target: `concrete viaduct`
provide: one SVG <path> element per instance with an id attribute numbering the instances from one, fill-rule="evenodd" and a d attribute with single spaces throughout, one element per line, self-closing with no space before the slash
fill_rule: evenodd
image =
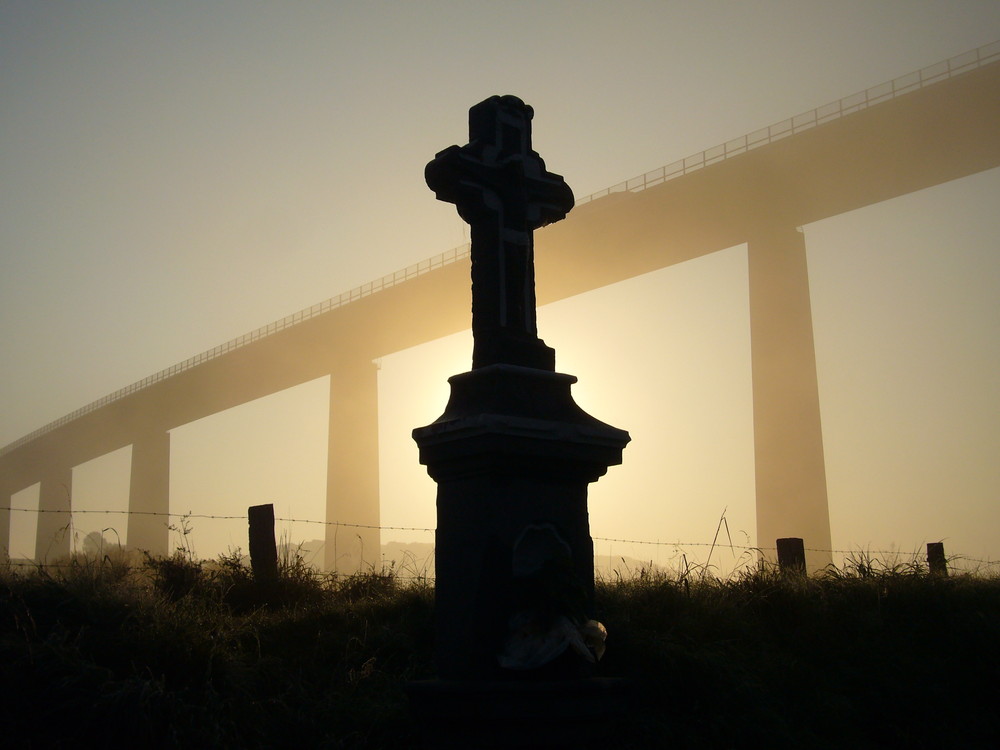
<path id="1" fill-rule="evenodd" d="M 1000 166 L 1000 44 L 993 44 L 729 142 L 586 199 L 566 219 L 539 232 L 535 243 L 538 304 L 549 303 L 745 242 L 748 248 L 758 544 L 769 546 L 778 537 L 799 536 L 820 549 L 830 549 L 830 529 L 803 225 Z M 330 376 L 327 521 L 358 525 L 355 549 L 346 550 L 342 540 L 334 560 L 333 525 L 327 526 L 326 566 L 343 571 L 359 567 L 361 546 L 378 550 L 379 521 L 376 358 L 469 328 L 471 288 L 466 262 L 439 262 L 385 279 L 353 297 L 318 306 L 145 381 L 19 440 L 0 451 L 0 506 L 21 490 L 40 482 L 36 556 L 50 560 L 69 552 L 68 526 L 71 506 L 71 468 L 125 446 L 133 446 L 127 546 L 166 554 L 168 547 L 170 429 L 322 376 Z M 9 538 L 10 510 L 0 510 L 0 548 Z M 817 553 L 808 562 L 813 569 L 830 560 Z"/>

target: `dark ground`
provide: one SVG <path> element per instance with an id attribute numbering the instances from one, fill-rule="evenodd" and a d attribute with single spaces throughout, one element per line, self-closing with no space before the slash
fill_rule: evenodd
<path id="1" fill-rule="evenodd" d="M 78 561 L 75 566 L 25 574 L 11 567 L 0 573 L 0 675 L 6 696 L 0 703 L 0 725 L 12 747 L 60 748 L 73 746 L 405 748 L 417 745 L 403 685 L 432 675 L 433 587 L 380 574 L 318 579 L 302 566 L 287 564 L 273 586 L 259 587 L 237 558 L 200 566 L 178 557 L 139 565 Z M 649 576 L 598 584 L 598 616 L 609 628 L 606 656 L 598 668 L 601 676 L 627 678 L 631 695 L 607 748 L 994 748 L 1000 735 L 1000 577 L 931 577 L 917 565 L 888 569 L 862 565 L 810 580 L 761 570 L 727 582 L 710 578 Z"/>

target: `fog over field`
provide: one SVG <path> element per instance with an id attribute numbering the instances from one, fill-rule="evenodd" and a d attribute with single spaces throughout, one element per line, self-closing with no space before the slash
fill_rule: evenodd
<path id="1" fill-rule="evenodd" d="M 467 109 L 491 94 L 515 93 L 535 108 L 534 147 L 581 197 L 813 108 L 1000 40 L 1000 4 L 970 1 L 644 3 L 493 4 L 474 2 L 302 4 L 2 3 L 0 9 L 0 332 L 0 446 L 99 398 L 272 321 L 468 241 L 468 227 L 424 185 L 423 165 L 448 144 L 467 142 Z M 931 540 L 976 560 L 1000 558 L 995 530 L 1000 522 L 1000 252 L 1000 170 L 994 169 L 805 226 L 833 549 L 918 551 Z M 670 564 L 704 560 L 725 517 L 712 562 L 724 568 L 745 559 L 745 548 L 774 542 L 756 537 L 747 245 L 737 246 L 540 308 L 539 333 L 557 352 L 557 370 L 577 375 L 576 401 L 591 414 L 632 434 L 623 462 L 591 488 L 591 524 L 598 554 Z M 171 430 L 170 510 L 191 514 L 189 539 L 200 556 L 246 546 L 246 506 L 274 502 L 281 532 L 291 543 L 322 538 L 325 515 L 329 382 L 323 378 Z M 435 420 L 447 402 L 447 376 L 469 369 L 472 336 L 462 333 L 382 356 L 378 378 L 381 521 L 383 542 L 431 543 L 435 524 L 434 485 L 420 464 L 409 430 Z M 128 509 L 130 447 L 72 469 L 74 509 L 120 511 Z M 111 541 L 124 535 L 121 512 L 73 519 L 79 541 L 95 530 Z M 14 512 L 9 554 L 33 556 L 35 513 Z M 12 496 L 14 508 L 37 508 L 37 484 Z"/>

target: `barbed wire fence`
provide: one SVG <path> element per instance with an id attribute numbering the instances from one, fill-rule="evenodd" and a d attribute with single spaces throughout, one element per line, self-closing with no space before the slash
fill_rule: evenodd
<path id="1" fill-rule="evenodd" d="M 710 542 L 704 541 L 632 539 L 624 537 L 592 536 L 595 546 L 595 556 L 607 561 L 602 572 L 611 576 L 651 569 L 669 570 L 676 568 L 685 571 L 695 569 L 709 571 L 714 550 L 731 552 L 733 557 L 731 575 L 739 570 L 755 566 L 765 553 L 771 558 L 778 548 L 774 546 L 733 543 L 731 537 L 720 542 L 717 529 L 716 538 Z M 170 523 L 170 519 L 178 519 L 184 522 L 197 519 L 248 522 L 247 514 L 239 515 L 126 510 L 120 509 L 47 509 L 0 506 L 0 512 L 45 514 L 52 513 L 72 516 L 89 514 L 162 517 L 169 530 L 180 531 Z M 899 548 L 871 549 L 860 545 L 852 549 L 827 549 L 803 546 L 805 552 L 843 556 L 843 565 L 871 564 L 879 559 L 884 566 L 918 562 L 922 556 L 918 548 L 909 553 Z M 274 523 L 298 524 L 387 532 L 435 533 L 436 529 L 431 527 L 381 525 L 275 516 Z M 972 563 L 974 573 L 993 573 L 1000 569 L 1000 560 L 983 559 L 961 554 L 948 555 L 948 566 L 961 569 Z M 649 560 L 634 558 L 634 550 L 627 555 L 614 553 L 614 544 L 660 551 L 668 549 L 673 552 L 666 565 Z M 75 563 L 69 562 L 8 558 L 4 564 L 16 567 L 49 568 L 72 567 Z M 688 561 L 688 550 L 707 548 L 709 553 L 704 563 L 697 559 Z M 397 570 L 399 577 L 433 580 L 432 576 L 419 574 L 408 576 Z M 626 571 L 614 567 L 613 562 L 617 557 L 624 566 Z M 599 543 L 607 545 L 607 554 L 599 555 Z M 384 566 L 387 561 L 384 556 L 378 562 Z M 639 569 L 633 571 L 629 561 Z M 433 547 L 428 558 L 433 558 Z"/>

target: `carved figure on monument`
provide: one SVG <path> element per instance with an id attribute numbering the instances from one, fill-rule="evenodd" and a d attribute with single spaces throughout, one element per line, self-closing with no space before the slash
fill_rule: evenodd
<path id="1" fill-rule="evenodd" d="M 606 630 L 602 624 L 588 617 L 587 593 L 575 576 L 570 546 L 551 524 L 531 524 L 523 531 L 515 543 L 512 564 L 514 613 L 508 621 L 508 635 L 498 661 L 503 668 L 514 670 L 538 670 L 550 664 L 556 666 L 548 671 L 558 674 L 586 673 L 586 665 L 594 665 L 603 655 Z"/>

